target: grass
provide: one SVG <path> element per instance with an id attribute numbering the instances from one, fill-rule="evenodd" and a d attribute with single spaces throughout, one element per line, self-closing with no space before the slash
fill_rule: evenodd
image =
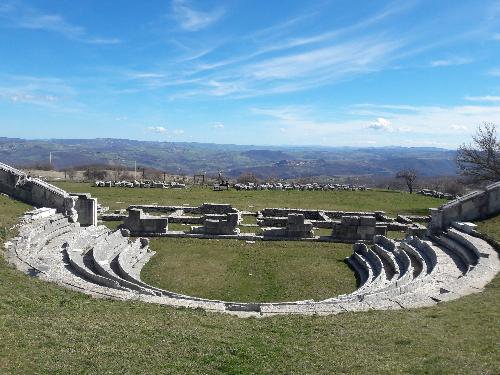
<path id="1" fill-rule="evenodd" d="M 145 204 L 178 205 L 187 204 L 196 206 L 206 202 L 221 203 L 229 203 L 241 210 L 255 211 L 268 207 L 279 207 L 332 210 L 367 211 L 384 210 L 390 215 L 405 214 L 427 215 L 429 207 L 436 207 L 444 203 L 444 200 L 396 191 L 381 190 L 369 191 L 237 191 L 233 189 L 226 191 L 214 192 L 210 188 L 197 186 L 187 189 L 146 189 L 94 187 L 87 183 L 56 182 L 55 185 L 71 192 L 90 192 L 93 196 L 98 198 L 100 203 L 113 209 L 127 208 L 129 204 Z"/>
<path id="2" fill-rule="evenodd" d="M 195 310 L 170 308 L 152 304 L 94 299 L 83 294 L 29 277 L 12 268 L 0 256 L 0 374 L 66 374 L 70 373 L 103 374 L 134 374 L 153 373 L 176 374 L 329 374 L 337 373 L 408 374 L 500 374 L 500 329 L 500 276 L 496 277 L 483 292 L 429 308 L 401 311 L 374 311 L 363 313 L 349 313 L 324 317 L 290 316 L 261 319 L 243 319 Z M 0 228 L 5 228 L 4 237 L 13 235 L 9 229 L 27 207 L 0 195 Z M 498 234 L 498 217 L 480 224 L 484 228 L 489 228 Z M 402 209 L 395 202 L 393 210 Z M 406 208 L 411 204 L 399 202 Z"/>
<path id="3" fill-rule="evenodd" d="M 496 216 L 496 217 L 486 220 L 475 223 L 478 225 L 478 230 L 481 232 L 486 233 L 498 242 L 500 243 L 500 216 Z"/>
<path id="4" fill-rule="evenodd" d="M 344 259 L 352 253 L 352 245 L 343 244 L 317 243 L 313 245 L 297 241 L 258 241 L 249 244 L 244 241 L 232 240 L 202 240 L 163 238 L 152 239 L 151 246 L 157 253 L 144 269 L 141 276 L 146 282 L 165 289 L 200 297 L 233 301 L 255 301 L 261 302 L 312 299 L 324 299 L 355 290 L 356 280 L 353 271 L 345 264 Z"/>

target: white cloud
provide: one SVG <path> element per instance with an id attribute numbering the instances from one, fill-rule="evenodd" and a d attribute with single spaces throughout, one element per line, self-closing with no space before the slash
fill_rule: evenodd
<path id="1" fill-rule="evenodd" d="M 494 76 L 500 76 L 500 68 L 494 68 L 488 71 L 488 73 L 489 75 Z"/>
<path id="2" fill-rule="evenodd" d="M 8 26 L 18 28 L 36 30 L 43 30 L 58 33 L 70 39 L 91 44 L 117 44 L 122 42 L 119 38 L 107 38 L 90 36 L 84 27 L 72 24 L 62 16 L 58 14 L 43 13 L 32 7 L 16 2 L 4 6 L 0 6 L 0 18 L 5 19 Z"/>
<path id="3" fill-rule="evenodd" d="M 212 127 L 216 129 L 222 129 L 224 128 L 224 124 L 220 122 L 215 122 L 217 123 L 214 123 Z"/>
<path id="4" fill-rule="evenodd" d="M 384 118 L 381 117 L 376 120 L 377 121 L 370 123 L 372 124 L 367 125 L 367 128 L 375 130 L 391 131 L 394 129 L 393 128 L 390 121 Z"/>
<path id="5" fill-rule="evenodd" d="M 9 98 L 12 103 L 21 102 L 36 104 L 51 103 L 55 102 L 59 99 L 58 98 L 52 95 L 37 95 L 37 96 L 30 94 L 22 93 L 20 93 L 16 94 L 12 94 Z"/>
<path id="6" fill-rule="evenodd" d="M 99 38 L 91 38 L 84 40 L 86 43 L 100 45 L 108 45 L 119 44 L 123 42 L 121 39 L 117 38 L 101 38 L 97 37 Z"/>
<path id="7" fill-rule="evenodd" d="M 174 15 L 183 29 L 187 31 L 197 31 L 207 27 L 219 20 L 224 15 L 224 10 L 220 8 L 206 12 L 194 9 L 187 0 L 172 0 L 172 8 Z"/>
<path id="8" fill-rule="evenodd" d="M 351 79 L 356 76 L 375 72 L 385 68 L 400 56 L 402 47 L 409 42 L 400 38 L 396 40 L 385 37 L 373 37 L 348 38 L 346 42 L 340 42 L 326 46 L 322 45 L 310 48 L 306 51 L 291 50 L 285 55 L 268 55 L 261 51 L 279 51 L 274 47 L 258 46 L 254 47 L 259 52 L 240 54 L 236 53 L 234 57 L 228 58 L 208 64 L 198 64 L 186 75 L 198 78 L 198 82 L 188 82 L 192 84 L 184 90 L 180 89 L 170 96 L 170 100 L 201 96 L 230 96 L 234 98 L 244 98 L 300 91 L 326 85 L 330 85 L 342 80 Z"/>
<path id="9" fill-rule="evenodd" d="M 384 116 L 390 118 L 393 123 L 400 124 L 404 124 L 406 130 L 410 130 L 411 134 L 427 134 L 430 138 L 434 135 L 456 135 L 458 130 L 462 133 L 467 133 L 472 132 L 477 125 L 486 122 L 500 123 L 500 105 L 473 105 L 451 106 L 410 106 L 390 105 L 358 104 L 355 108 L 351 115 L 365 116 L 374 115 Z M 396 132 L 401 131 L 401 128 L 395 128 Z M 406 108 L 402 112 L 400 108 Z M 360 112 L 357 110 L 363 108 Z"/>
<path id="10" fill-rule="evenodd" d="M 182 129 L 176 129 L 172 132 L 176 135 L 181 135 L 185 133 L 186 132 Z"/>
<path id="11" fill-rule="evenodd" d="M 500 102 L 500 96 L 495 96 L 488 95 L 484 96 L 467 96 L 466 95 L 465 100 L 477 102 Z"/>
<path id="12" fill-rule="evenodd" d="M 151 132 L 160 133 L 164 133 L 168 130 L 167 129 L 161 126 L 149 126 L 151 127 L 147 127 L 147 130 Z"/>
<path id="13" fill-rule="evenodd" d="M 57 78 L 49 77 L 19 76 L 9 75 L 0 75 L 0 100 L 6 100 L 15 103 L 27 103 L 46 107 L 55 108 L 58 103 L 68 105 L 67 101 L 76 95 L 76 91 L 63 80 Z"/>
<path id="14" fill-rule="evenodd" d="M 280 129 L 279 127 L 279 131 L 282 133 L 285 133 L 286 131 L 286 129 L 282 127 Z"/>
<path id="15" fill-rule="evenodd" d="M 494 35 L 493 33 L 492 39 L 496 41 L 500 41 L 500 33 L 495 33 Z"/>
<path id="16" fill-rule="evenodd" d="M 295 106 L 267 108 L 250 108 L 253 113 L 262 116 L 269 117 L 270 121 L 263 121 L 257 122 L 262 126 L 278 129 L 282 128 L 286 129 L 287 142 L 295 142 L 299 144 L 318 144 L 324 136 L 330 139 L 338 145 L 352 145 L 361 137 L 367 134 L 367 127 L 375 130 L 369 134 L 368 140 L 375 141 L 380 145 L 395 145 L 422 146 L 429 145 L 452 148 L 468 140 L 477 125 L 485 121 L 500 123 L 500 105 L 448 106 L 419 106 L 384 104 L 359 104 L 349 108 L 344 112 L 329 113 L 329 116 L 338 120 L 324 119 L 324 115 L 307 106 Z M 370 123 L 368 118 L 377 118 Z"/>
<path id="17" fill-rule="evenodd" d="M 322 77 L 329 78 L 342 76 L 351 73 L 376 69 L 388 55 L 398 49 L 401 43 L 392 41 L 378 41 L 368 38 L 327 47 L 314 49 L 310 51 L 298 53 L 282 57 L 272 58 L 256 64 L 252 65 L 248 68 L 253 78 L 266 80 L 273 79 L 290 79 L 295 77 L 312 76 L 316 78 L 315 81 Z"/>
<path id="18" fill-rule="evenodd" d="M 450 128 L 454 130 L 462 131 L 466 131 L 467 129 L 468 128 L 464 125 L 452 124 L 451 126 L 450 124 Z"/>
<path id="19" fill-rule="evenodd" d="M 149 72 L 130 72 L 132 73 L 127 73 L 126 76 L 131 79 L 149 79 L 164 78 L 166 74 L 161 73 Z"/>
<path id="20" fill-rule="evenodd" d="M 472 63 L 474 61 L 470 58 L 462 57 L 452 57 L 452 58 L 436 60 L 432 61 L 430 64 L 431 67 L 441 67 L 459 65 L 463 65 Z"/>

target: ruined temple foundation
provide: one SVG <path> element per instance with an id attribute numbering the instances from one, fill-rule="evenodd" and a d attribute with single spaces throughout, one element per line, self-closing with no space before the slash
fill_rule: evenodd
<path id="1" fill-rule="evenodd" d="M 331 235 L 333 239 L 341 241 L 346 241 L 350 242 L 355 241 L 372 241 L 375 235 L 386 235 L 387 230 L 387 226 L 381 225 L 377 225 L 375 216 L 342 216 L 340 222 L 335 222 Z"/>

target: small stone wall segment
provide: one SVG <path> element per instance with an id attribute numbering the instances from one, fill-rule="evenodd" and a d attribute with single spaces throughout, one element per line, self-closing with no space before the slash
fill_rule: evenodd
<path id="1" fill-rule="evenodd" d="M 234 208 L 229 204 L 208 203 L 204 203 L 203 205 L 198 208 L 199 212 L 193 212 L 191 213 L 210 214 L 227 214 L 236 213 L 239 211 L 238 210 Z"/>
<path id="2" fill-rule="evenodd" d="M 168 218 L 166 217 L 151 216 L 146 214 L 140 209 L 129 209 L 129 213 L 128 217 L 124 221 L 123 228 L 128 229 L 132 235 L 140 235 L 153 234 L 166 233 L 168 229 Z"/>
<path id="3" fill-rule="evenodd" d="M 97 199 L 91 197 L 90 193 L 70 193 L 70 196 L 77 197 L 75 204 L 75 208 L 78 214 L 78 221 L 82 226 L 86 226 L 97 225 Z"/>
<path id="4" fill-rule="evenodd" d="M 214 235 L 237 235 L 241 232 L 237 227 L 240 221 L 240 217 L 239 213 L 229 213 L 225 214 L 205 214 L 204 219 L 203 226 L 193 227 L 191 232 L 194 233 Z"/>
<path id="5" fill-rule="evenodd" d="M 310 238 L 314 236 L 313 228 L 313 224 L 308 220 L 306 220 L 304 214 L 292 213 L 288 215 L 287 232 L 287 236 L 291 238 Z"/>
<path id="6" fill-rule="evenodd" d="M 384 226 L 377 225 L 375 216 L 342 216 L 341 221 L 334 224 L 334 227 L 332 231 L 332 238 L 344 241 L 360 241 L 358 240 L 372 241 L 375 234 L 380 234 L 384 232 Z"/>
<path id="7" fill-rule="evenodd" d="M 186 214 L 199 215 L 225 215 L 231 213 L 238 213 L 240 212 L 229 204 L 205 203 L 202 205 L 197 207 L 179 206 L 146 205 L 130 205 L 126 210 L 137 209 L 141 209 L 145 213 L 161 213 L 168 214 L 171 219 L 171 222 L 175 223 L 192 224 L 202 224 L 204 220 L 202 216 L 189 216 Z"/>
<path id="8" fill-rule="evenodd" d="M 287 217 L 287 223 L 285 228 L 265 228 L 263 231 L 264 238 L 274 238 L 313 238 L 314 236 L 313 225 L 310 221 L 305 219 L 305 216 L 301 213 L 290 213 Z"/>
<path id="9" fill-rule="evenodd" d="M 486 187 L 486 189 L 481 191 L 476 191 L 461 197 L 437 208 L 430 209 L 431 213 L 431 221 L 429 227 L 432 233 L 438 231 L 450 226 L 453 222 L 460 221 L 473 221 L 485 219 L 500 213 L 500 181 Z"/>

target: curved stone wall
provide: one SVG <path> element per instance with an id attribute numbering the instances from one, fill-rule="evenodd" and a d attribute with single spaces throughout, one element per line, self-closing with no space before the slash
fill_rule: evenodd
<path id="1" fill-rule="evenodd" d="M 88 294 L 124 300 L 137 300 L 179 307 L 201 308 L 208 311 L 228 313 L 244 317 L 249 316 L 262 317 L 283 314 L 335 314 L 347 311 L 356 311 L 417 308 L 455 299 L 467 294 L 480 292 L 500 269 L 498 254 L 487 242 L 479 238 L 452 228 L 435 233 L 429 242 L 410 237 L 400 243 L 378 235 L 372 248 L 363 244 L 355 244 L 353 253 L 347 260 L 357 274 L 361 285 L 355 292 L 319 301 L 312 300 L 274 303 L 244 303 L 203 299 L 160 289 L 140 281 L 140 271 L 154 253 L 149 249 L 147 241 L 131 241 L 120 231 L 111 232 L 103 226 L 82 227 L 77 223 L 71 222 L 61 214 L 43 208 L 27 214 L 19 224 L 19 236 L 6 244 L 6 257 L 20 269 L 31 274 L 36 274 L 41 278 Z"/>

